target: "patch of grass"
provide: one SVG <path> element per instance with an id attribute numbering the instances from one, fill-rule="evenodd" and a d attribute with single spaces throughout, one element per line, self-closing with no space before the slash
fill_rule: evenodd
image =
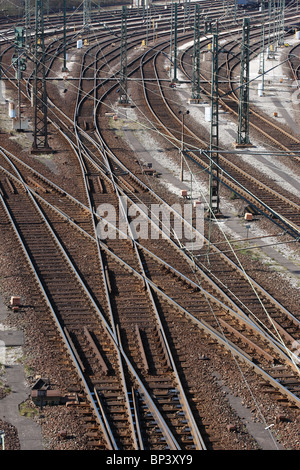
<path id="1" fill-rule="evenodd" d="M 232 191 L 230 196 L 230 200 L 234 200 L 239 199 L 239 197 L 236 193 Z"/>
<path id="2" fill-rule="evenodd" d="M 25 363 L 24 366 L 24 370 L 27 377 L 31 376 L 32 374 L 33 376 L 33 371 L 30 366 Z"/>
<path id="3" fill-rule="evenodd" d="M 31 418 L 32 418 L 38 415 L 39 413 L 37 409 L 33 407 L 34 406 L 27 402 L 24 402 L 19 405 L 19 412 L 21 416 L 25 416 Z"/>
<path id="4" fill-rule="evenodd" d="M 7 394 L 11 393 L 11 388 L 1 381 L 0 382 L 0 389 L 2 389 L 3 390 L 5 395 L 9 395 Z"/>

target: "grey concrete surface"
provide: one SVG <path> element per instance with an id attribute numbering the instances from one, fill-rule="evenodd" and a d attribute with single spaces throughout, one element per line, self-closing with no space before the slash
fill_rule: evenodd
<path id="1" fill-rule="evenodd" d="M 30 418 L 23 416 L 19 413 L 19 405 L 28 398 L 30 394 L 30 388 L 26 383 L 26 379 L 23 365 L 19 362 L 15 362 L 11 360 L 5 361 L 6 354 L 4 349 L 4 354 L 2 358 L 5 364 L 5 372 L 2 378 L 11 390 L 9 394 L 0 401 L 0 419 L 9 423 L 15 427 L 17 431 L 20 443 L 21 450 L 44 450 L 42 436 L 40 426 Z M 4 329 L 2 326 L 8 313 L 7 309 L 0 294 L 0 337 L 1 345 L 7 348 L 22 347 L 24 343 L 24 336 L 22 331 Z"/>

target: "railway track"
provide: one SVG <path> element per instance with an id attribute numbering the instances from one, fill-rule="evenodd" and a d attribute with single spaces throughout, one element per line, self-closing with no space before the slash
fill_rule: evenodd
<path id="1" fill-rule="evenodd" d="M 101 103 L 101 100 L 100 101 Z M 296 323 L 297 323 L 297 322 L 296 321 Z"/>
<path id="2" fill-rule="evenodd" d="M 173 258 L 174 258 L 174 257 L 173 256 Z M 297 321 L 296 322 L 297 324 Z"/>
<path id="3" fill-rule="evenodd" d="M 275 367 L 272 372 L 276 374 L 276 377 L 278 380 L 279 376 L 282 381 L 285 373 L 286 379 L 287 380 L 289 379 L 291 382 L 291 377 L 293 377 L 293 374 L 289 373 L 288 375 L 287 373 L 282 371 L 281 368 Z M 156 387 L 154 387 L 154 391 L 156 389 L 157 391 L 158 381 L 157 383 L 158 378 L 156 374 L 154 374 L 155 376 L 155 381 L 154 379 L 152 375 L 151 375 L 149 380 L 152 381 L 150 380 L 154 381 L 154 384 L 156 384 Z M 271 360 L 274 360 L 274 356 L 273 356 L 268 355 L 266 351 L 262 354 L 267 358 L 267 362 L 270 366 L 269 362 L 271 357 Z M 253 336 L 250 342 L 248 338 L 250 349 L 252 344 L 252 348 L 253 346 Z M 167 385 L 163 386 L 162 382 L 159 382 L 160 387 L 158 388 L 167 388 Z M 139 314 L 138 323 L 138 325 L 141 326 L 142 324 L 141 319 Z M 167 309 L 164 309 L 164 315 L 166 315 L 167 310 L 168 312 L 168 307 Z M 148 261 L 147 265 L 148 271 L 150 265 L 149 261 Z M 171 324 L 174 324 L 174 311 L 173 313 L 173 322 L 172 320 Z M 228 324 L 226 325 L 226 322 L 223 321 L 223 325 L 229 326 Z M 153 323 L 150 328 L 150 330 L 153 330 Z M 193 288 L 193 292 L 196 286 L 194 283 Z M 203 316 L 201 316 L 201 320 L 203 324 Z M 170 405 L 168 408 L 168 412 L 170 412 Z M 157 277 L 157 268 L 155 271 Z M 234 328 L 231 327 L 231 330 L 234 331 Z M 162 362 L 162 358 L 160 358 L 160 363 Z M 294 380 L 296 383 L 296 379 L 294 375 Z M 165 361 L 168 362 L 165 357 L 165 359 L 163 362 Z M 240 335 L 240 340 L 242 337 L 242 335 Z M 179 309 L 181 308 L 182 310 L 182 307 L 179 307 Z M 175 404 L 178 406 L 178 403 Z M 178 286 L 177 284 L 177 288 L 178 290 Z M 182 299 L 181 297 L 181 301 L 182 303 Z M 147 363 L 148 364 L 149 364 L 148 360 Z M 127 317 L 126 322 L 128 319 Z M 123 260 L 122 263 L 124 263 Z M 170 301 L 169 298 L 168 301 Z M 175 393 L 174 390 L 173 393 Z M 178 411 L 178 410 L 179 409 L 175 410 Z M 185 422 L 187 421 L 185 420 L 184 420 Z M 157 266 L 157 261 L 156 264 Z M 245 342 L 245 337 L 244 340 Z"/>
<path id="4" fill-rule="evenodd" d="M 258 211 L 263 213 L 277 224 L 282 227 L 294 236 L 298 238 L 299 212 L 299 206 L 297 198 L 290 197 L 286 194 L 282 194 L 282 188 L 276 186 L 269 180 L 261 181 L 242 169 L 234 163 L 234 156 L 231 162 L 229 156 L 220 154 L 219 159 L 220 181 L 226 186 L 235 192 L 246 201 L 254 206 Z M 143 69 L 145 88 L 145 96 L 149 109 L 153 109 L 152 114 L 165 135 L 180 149 L 181 143 L 182 124 L 179 112 L 180 108 L 172 99 L 168 88 L 163 86 L 161 78 L 152 66 L 150 61 L 145 57 Z M 207 140 L 201 139 L 198 132 L 194 130 L 189 116 L 186 116 L 185 125 L 185 157 L 195 162 L 205 169 L 209 168 L 209 156 L 205 151 L 208 147 Z M 161 70 L 165 55 L 157 53 L 155 60 L 160 60 Z M 201 156 L 194 149 L 204 149 Z"/>
<path id="5" fill-rule="evenodd" d="M 176 424 L 173 423 L 173 428 L 177 423 L 177 427 L 179 427 L 183 430 L 176 431 L 178 435 L 178 431 L 183 436 L 180 436 L 181 441 L 186 438 L 187 439 L 187 443 L 191 444 L 189 437 L 191 437 L 192 441 L 197 440 L 197 448 L 200 448 L 199 437 L 197 437 L 197 431 L 195 437 L 191 436 L 189 431 L 183 431 L 186 427 L 186 423 L 180 427 L 179 423 L 180 419 L 176 418 L 176 414 L 181 406 L 181 403 L 186 401 L 182 387 L 178 387 L 182 390 L 178 391 L 176 387 L 176 374 L 172 379 L 169 372 L 168 377 L 161 378 L 160 382 L 165 382 L 159 384 L 159 386 L 157 382 L 153 389 L 164 389 L 166 393 L 162 394 L 157 392 L 158 396 L 157 401 L 161 401 L 166 400 L 166 402 L 169 402 L 168 409 L 168 415 L 172 414 L 172 407 L 173 409 L 174 416 L 171 420 Z M 115 389 L 116 385 L 104 383 L 103 385 L 97 384 L 97 391 L 98 395 L 104 396 L 106 391 L 106 395 L 109 395 L 111 393 L 109 391 Z M 163 345 L 165 351 L 164 339 L 161 328 L 156 328 L 153 334 L 158 335 L 158 344 L 155 349 L 159 348 L 158 351 L 160 350 Z M 113 408 L 116 403 L 112 403 L 109 413 L 110 420 L 114 420 L 115 416 L 115 422 L 119 422 L 118 417 L 120 415 L 121 411 L 118 406 L 113 412 Z M 126 446 L 130 446 L 129 441 L 130 441 L 129 436 L 127 431 L 123 437 L 124 442 L 120 442 L 121 448 L 125 448 Z M 151 310 L 149 312 L 149 305 L 146 304 L 147 315 L 145 315 L 145 323 L 147 318 L 148 329 L 149 327 L 149 322 Z M 159 358 L 160 360 L 160 355 L 158 354 L 155 365 L 158 372 L 160 366 Z M 125 411 L 123 411 L 123 414 L 120 419 L 127 422 L 125 424 L 127 428 L 128 417 L 124 416 Z M 74 337 L 76 333 L 74 331 L 75 325 L 68 326 L 68 331 L 72 331 Z M 104 401 L 105 399 L 106 407 L 109 407 L 110 403 L 109 401 L 109 397 L 105 396 Z M 112 316 L 110 320 L 113 322 L 115 334 L 117 334 L 117 327 L 114 322 Z M 171 448 L 175 448 L 179 446 L 177 445 L 175 440 L 174 444 L 171 441 Z M 66 234 L 62 232 L 60 235 L 61 240 L 66 238 Z M 141 297 L 140 301 L 145 303 L 143 298 L 144 296 L 144 290 L 142 290 Z M 151 330 L 153 330 L 153 325 L 155 325 L 155 322 L 152 318 L 151 323 Z M 174 383 L 172 387 L 173 393 L 169 392 L 170 384 Z M 54 301 L 57 309 L 60 310 L 60 304 L 57 305 L 55 299 Z M 161 442 L 163 436 L 159 436 L 157 439 L 158 442 Z M 134 343 L 131 347 L 136 349 L 136 338 Z M 106 288 L 107 289 L 108 280 L 105 276 Z M 122 434 L 119 429 L 115 429 L 115 432 Z M 97 266 L 93 270 L 94 273 L 98 271 Z M 121 297 L 119 306 L 122 306 L 122 297 Z M 81 343 L 77 336 L 75 341 Z M 186 403 L 184 407 L 188 410 L 188 404 Z M 195 425 L 189 427 L 196 430 Z M 83 274 L 83 269 L 80 265 L 80 270 Z M 75 255 L 72 251 L 72 257 L 76 258 Z M 82 143 L 80 144 L 83 150 L 84 145 Z M 121 384 L 120 378 L 116 381 Z M 102 270 L 106 275 L 107 271 Z M 112 315 L 112 310 L 110 307 L 110 312 Z M 101 263 L 103 263 L 102 257 L 101 258 Z M 84 277 L 88 277 L 86 273 Z M 144 387 L 140 387 L 142 391 Z M 88 189 L 86 186 L 87 192 L 88 194 Z M 127 294 L 127 287 L 125 292 Z M 83 174 L 83 180 L 85 177 Z M 122 363 L 121 359 L 119 363 Z M 168 396 L 162 396 L 166 394 Z M 103 264 L 101 266 L 103 269 Z M 161 374 L 164 372 L 162 370 Z M 172 399 L 172 394 L 174 396 Z M 119 427 L 115 425 L 116 428 Z M 166 354 L 166 351 L 163 353 Z M 112 430 L 112 434 L 114 433 Z M 170 441 L 170 437 L 168 440 Z M 152 433 L 153 435 L 153 428 Z M 178 384 L 178 378 L 177 381 Z M 161 434 L 161 428 L 160 431 Z"/>
<path id="6" fill-rule="evenodd" d="M 235 39 L 220 46 L 219 74 L 220 86 L 219 90 L 220 94 L 220 106 L 238 119 L 238 85 L 237 80 L 240 58 L 240 54 L 238 40 Z M 256 111 L 250 102 L 250 109 L 249 120 L 250 128 L 270 141 L 271 144 L 288 153 L 288 155 L 296 161 L 299 159 L 297 153 L 300 141 L 297 137 L 288 132 L 277 124 L 271 119 Z M 260 175 L 258 181 L 256 175 L 251 183 L 255 183 L 260 188 L 259 199 L 265 201 L 268 206 L 272 207 L 272 197 L 278 197 L 278 193 L 282 193 L 282 202 L 279 206 L 283 214 L 287 213 L 296 227 L 299 223 L 296 213 L 298 212 L 299 200 L 294 196 L 285 192 L 277 184 L 277 188 L 265 175 Z M 230 152 L 226 152 L 226 156 L 222 160 L 222 167 L 232 179 L 239 181 L 242 186 L 247 188 L 247 176 L 245 172 L 238 177 L 233 166 L 237 167 L 236 162 L 236 156 L 230 154 Z M 191 55 L 191 49 L 187 48 L 183 53 L 180 59 L 181 68 L 188 77 L 191 77 L 191 65 L 190 61 Z M 251 46 L 250 56 L 255 57 L 261 49 L 261 45 L 256 41 L 257 33 L 254 31 L 249 39 L 254 43 Z M 203 80 L 202 92 L 207 96 L 210 96 L 210 78 L 207 73 L 203 72 L 201 76 Z M 252 174 L 251 166 L 247 166 L 247 173 Z M 289 57 L 293 56 L 294 47 L 289 53 Z M 230 161 L 228 169 L 226 167 L 226 160 Z M 270 191 L 270 198 L 267 199 L 266 194 Z M 271 191 L 273 187 L 276 191 Z M 228 80 L 228 84 L 224 83 Z"/>
<path id="7" fill-rule="evenodd" d="M 22 194 L 14 179 L 9 188 L 14 187 L 14 197 L 5 200 L 5 207 L 8 215 L 14 223 L 14 229 L 26 250 L 27 258 L 31 261 L 44 293 L 60 328 L 65 337 L 65 344 L 69 345 L 69 352 L 76 357 L 77 371 L 90 394 L 90 400 L 94 407 L 97 398 L 98 418 L 107 441 L 108 449 L 127 449 L 138 448 L 133 437 L 133 424 L 128 428 L 130 422 L 129 403 L 130 396 L 137 393 L 145 408 L 145 395 L 149 394 L 140 382 L 137 374 L 136 380 L 139 385 L 139 391 L 132 386 L 127 390 L 125 385 L 129 378 L 125 379 L 120 354 L 116 347 L 120 340 L 116 336 L 118 329 L 113 334 L 104 317 L 102 310 L 106 302 L 103 298 L 103 278 L 100 286 L 96 284 L 95 272 L 100 272 L 100 266 L 93 268 L 93 298 L 89 292 L 88 283 L 89 274 L 85 272 L 78 255 L 78 248 L 67 247 L 68 256 L 58 239 L 67 239 L 65 234 L 66 226 L 61 223 L 61 217 L 57 220 L 57 214 L 51 216 L 43 205 L 43 213 L 39 211 L 42 221 L 32 213 L 32 209 L 26 206 L 27 193 Z M 169 372 L 166 377 L 156 371 L 153 390 L 162 389 L 165 393 L 158 394 L 157 402 L 169 401 L 168 410 L 169 414 L 174 414 L 173 420 L 178 427 L 180 420 L 176 415 L 181 406 L 180 394 L 174 385 L 175 380 Z M 153 449 L 163 441 L 173 449 L 179 448 L 175 440 L 168 435 L 168 426 L 157 428 L 157 421 L 164 421 L 155 416 L 155 404 L 146 407 L 152 418 L 152 424 L 148 426 Z M 161 349 L 164 344 L 161 329 L 157 328 L 158 341 L 156 347 L 156 367 L 161 369 Z M 181 438 L 191 444 L 190 433 L 184 431 L 186 424 L 181 427 Z M 149 322 L 149 309 L 146 304 L 145 324 L 153 331 L 154 321 Z M 46 233 L 40 233 L 45 230 L 45 225 L 52 235 L 49 241 Z M 7 196 L 7 181 L 0 185 Z M 143 430 L 148 443 L 150 439 L 146 426 Z M 89 256 L 88 270 L 91 270 L 90 262 L 96 254 Z M 60 253 L 63 249 L 65 259 L 61 260 Z M 95 440 L 102 440 L 95 432 Z M 76 260 L 76 269 L 70 258 Z M 139 323 L 141 319 L 141 309 L 139 309 Z M 53 237 L 58 247 L 53 246 Z M 136 349 L 136 340 L 131 349 Z M 37 240 L 43 240 L 43 247 Z M 140 301 L 145 303 L 143 294 Z M 75 243 L 80 243 L 77 237 Z M 101 311 L 98 305 L 101 301 Z M 26 229 L 31 231 L 30 236 Z M 102 318 L 102 323 L 97 316 Z M 47 221 L 51 218 L 51 224 Z"/>
<path id="8" fill-rule="evenodd" d="M 299 161 L 298 153 L 300 148 L 300 142 L 299 138 L 281 127 L 269 117 L 264 116 L 261 112 L 256 111 L 255 107 L 250 104 L 249 125 L 259 135 L 263 136 L 267 142 L 281 150 L 288 153 L 290 158 Z M 220 64 L 220 75 L 222 79 L 220 86 L 221 99 L 220 102 L 221 106 L 237 118 L 238 118 L 239 86 L 237 79 L 239 72 L 240 56 L 239 45 L 235 44 L 233 47 L 229 47 L 225 46 L 221 46 L 221 51 L 224 49 L 225 60 Z M 261 44 L 256 38 L 260 39 L 260 35 L 252 34 L 250 40 L 254 42 L 251 46 L 250 56 L 250 60 L 256 57 L 261 50 Z M 203 76 L 204 80 L 209 82 L 209 77 L 205 73 Z M 224 85 L 226 80 L 228 80 L 228 86 Z M 293 48 L 289 53 L 289 57 L 292 54 Z M 205 88 L 206 95 L 209 91 Z M 184 59 L 182 63 L 186 64 Z"/>

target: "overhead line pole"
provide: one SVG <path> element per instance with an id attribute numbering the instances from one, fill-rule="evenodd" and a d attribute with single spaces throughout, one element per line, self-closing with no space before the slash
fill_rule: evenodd
<path id="1" fill-rule="evenodd" d="M 237 146 L 246 146 L 250 145 L 249 128 L 249 74 L 250 54 L 249 49 L 250 43 L 249 39 L 250 35 L 250 22 L 249 18 L 243 18 L 243 29 L 241 49 L 240 74 L 239 108 L 238 121 L 238 125 Z"/>
<path id="2" fill-rule="evenodd" d="M 195 16 L 194 23 L 194 35 L 193 58 L 193 72 L 192 93 L 192 100 L 197 103 L 201 98 L 200 75 L 200 5 L 196 4 Z"/>
<path id="3" fill-rule="evenodd" d="M 66 0 L 64 0 L 63 5 L 63 11 L 64 29 L 64 41 L 63 58 L 63 65 L 62 72 L 68 72 L 67 66 L 66 63 Z"/>
<path id="4" fill-rule="evenodd" d="M 263 2 L 262 5 L 262 12 L 263 14 L 262 19 L 262 44 L 261 48 L 260 57 L 259 74 L 262 74 L 262 93 L 264 90 L 264 82 L 265 62 L 265 7 Z"/>
<path id="5" fill-rule="evenodd" d="M 43 0 L 36 0 L 35 17 L 35 52 L 34 61 L 35 65 L 34 76 L 33 97 L 34 109 L 34 128 L 32 149 L 31 153 L 50 152 L 51 149 L 48 143 L 47 118 L 47 98 L 45 74 L 45 48 L 44 41 Z"/>
<path id="6" fill-rule="evenodd" d="M 176 1 L 175 5 L 174 20 L 174 54 L 173 79 L 173 83 L 177 82 L 177 32 L 178 12 L 178 6 Z"/>
<path id="7" fill-rule="evenodd" d="M 213 37 L 212 44 L 212 62 L 211 85 L 211 118 L 210 141 L 210 165 L 209 188 L 209 206 L 210 214 L 220 215 L 220 200 L 219 161 L 219 99 L 218 72 L 218 22 L 215 26 L 209 23 L 209 32 L 212 32 Z"/>
<path id="8" fill-rule="evenodd" d="M 128 100 L 127 81 L 127 7 L 124 5 L 122 8 L 121 36 L 121 52 L 120 57 L 121 55 L 120 76 L 120 91 L 119 104 L 126 104 L 130 101 Z"/>

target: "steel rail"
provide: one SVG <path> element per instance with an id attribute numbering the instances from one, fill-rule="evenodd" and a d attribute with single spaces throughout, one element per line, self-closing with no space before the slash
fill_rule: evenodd
<path id="1" fill-rule="evenodd" d="M 275 129 L 279 131 L 279 133 L 284 135 L 296 143 L 300 145 L 300 139 L 294 136 L 285 130 L 281 127 L 262 115 L 252 108 L 250 103 L 250 110 L 252 115 L 255 116 Z M 289 148 L 285 146 L 278 140 L 269 135 L 268 133 L 264 132 L 262 128 L 256 125 L 250 120 L 249 125 L 254 129 L 281 148 L 286 152 L 288 152 L 295 160 L 299 161 L 300 157 L 296 154 Z M 227 70 L 229 76 L 232 76 L 233 69 L 239 65 L 239 62 L 235 64 L 230 68 L 228 63 L 234 61 L 238 57 L 239 53 L 233 54 L 231 50 L 229 51 L 226 49 L 223 51 L 221 47 L 220 52 L 224 52 L 227 54 L 226 61 L 225 61 Z M 237 117 L 238 113 L 232 109 L 232 107 L 226 103 L 226 102 L 221 96 L 225 97 L 229 96 L 229 92 L 225 92 L 220 89 L 219 91 L 221 95 L 220 98 L 220 102 L 224 108 Z M 233 84 L 235 80 L 231 79 L 227 81 L 230 83 L 231 90 L 230 97 L 238 104 L 238 99 L 236 91 L 239 89 L 239 86 L 234 88 Z M 182 56 L 180 58 L 181 70 L 191 82 L 191 77 L 186 71 L 183 65 Z M 259 54 L 260 46 L 257 46 L 254 50 L 252 45 L 251 49 L 250 54 L 256 56 Z M 204 80 L 207 81 L 207 78 L 201 75 Z M 223 65 L 219 65 L 219 69 L 221 69 Z M 250 80 L 250 84 L 251 82 L 254 80 Z"/>
<path id="2" fill-rule="evenodd" d="M 299 55 L 298 57 L 295 53 L 295 51 L 299 48 L 299 44 L 294 45 L 288 54 L 288 63 L 295 81 L 297 82 L 297 88 L 299 88 L 298 78 L 299 74 L 299 70 L 300 62 L 296 67 L 296 69 L 293 65 L 293 59 L 295 60 L 297 57 L 299 63 Z"/>

